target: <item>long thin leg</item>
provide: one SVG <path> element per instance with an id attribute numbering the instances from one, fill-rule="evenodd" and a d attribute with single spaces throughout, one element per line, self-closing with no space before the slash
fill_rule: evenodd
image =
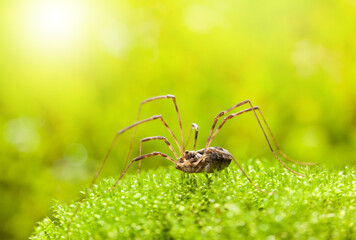
<path id="1" fill-rule="evenodd" d="M 206 152 L 208 147 L 209 146 L 211 141 L 210 140 L 213 132 L 217 123 L 218 119 L 227 113 L 238 107 L 248 103 L 250 103 L 251 107 L 253 107 L 252 106 L 249 100 L 245 100 L 233 106 L 226 110 L 219 113 L 215 118 L 211 129 L 205 146 L 204 152 Z"/>
<path id="2" fill-rule="evenodd" d="M 251 108 L 246 109 L 236 113 L 229 115 L 223 119 L 221 123 L 212 136 L 209 142 L 209 143 L 208 147 L 212 141 L 217 134 L 221 128 L 225 123 L 227 120 L 242 114 L 248 112 L 252 111 L 254 112 L 259 108 L 257 107 L 252 107 L 252 105 L 251 104 Z M 281 161 L 277 155 L 274 151 L 263 128 L 257 116 L 258 115 L 255 115 L 261 129 L 269 146 L 270 150 L 271 150 L 275 157 L 285 168 L 294 173 L 300 176 L 305 177 L 305 175 L 299 173 L 291 169 Z"/>
<path id="3" fill-rule="evenodd" d="M 161 115 L 155 115 L 151 117 L 137 122 L 119 131 L 115 136 L 107 152 L 98 169 L 92 180 L 92 181 L 84 196 L 80 202 L 78 202 L 78 204 L 75 209 L 73 214 L 68 224 L 67 237 L 69 240 L 70 236 L 70 230 L 72 221 L 79 209 L 81 205 L 87 197 L 102 169 L 108 158 L 108 157 L 112 150 L 117 140 L 120 135 L 128 130 L 137 126 L 143 123 L 151 121 L 158 119 L 162 122 L 174 139 L 179 148 L 180 148 L 180 146 L 177 139 L 167 124 L 163 119 Z"/>
<path id="4" fill-rule="evenodd" d="M 180 127 L 182 142 L 182 149 L 180 149 L 181 153 L 184 159 L 185 146 L 184 145 L 183 132 L 181 120 L 178 108 L 176 103 L 176 99 L 174 95 L 171 95 L 167 94 L 169 95 L 158 96 L 147 99 L 141 102 L 139 107 L 136 119 L 137 122 L 139 119 L 141 110 L 143 105 L 146 103 L 160 99 L 164 99 L 171 98 L 173 101 L 177 115 Z M 133 143 L 136 131 L 136 128 L 134 128 L 132 134 L 129 147 L 128 153 L 125 160 L 124 166 L 126 166 L 127 163 L 130 157 L 133 145 Z"/>
<path id="5" fill-rule="evenodd" d="M 190 139 L 191 133 L 194 128 L 195 132 L 195 136 L 194 141 L 193 150 L 194 152 L 196 148 L 196 144 L 198 135 L 199 128 L 197 124 L 194 123 L 193 122 L 187 138 L 186 146 L 187 146 Z"/>
<path id="6" fill-rule="evenodd" d="M 219 118 L 236 108 L 245 104 L 249 104 L 251 108 L 253 107 L 250 100 L 245 100 L 218 114 L 215 118 L 207 141 L 205 147 L 205 151 L 206 151 L 212 140 L 212 134 Z M 296 161 L 292 159 L 285 154 L 280 150 L 279 146 L 272 133 L 260 109 L 258 108 L 257 108 L 272 138 L 276 146 L 278 152 L 287 160 L 291 162 L 303 165 L 314 165 L 317 163 L 309 163 Z M 259 119 L 254 109 L 253 111 L 255 116 L 258 122 L 258 123 L 262 129 L 264 135 L 267 140 L 267 137 L 263 129 Z M 272 149 L 271 145 L 269 143 L 269 147 Z M 268 139 L 267 142 L 269 142 Z"/>
<path id="7" fill-rule="evenodd" d="M 121 175 L 117 180 L 113 186 L 109 189 L 106 191 L 108 192 L 112 190 L 118 183 L 122 178 L 132 164 L 133 162 L 142 160 L 153 156 L 157 156 L 158 155 L 163 157 L 167 159 L 175 164 L 176 162 L 176 161 L 165 154 L 164 154 L 160 152 L 153 152 L 148 154 L 142 155 L 141 155 L 132 160 L 125 170 L 123 171 Z"/>
<path id="8" fill-rule="evenodd" d="M 94 177 L 90 186 L 89 187 L 89 191 L 95 182 L 103 167 L 108 157 L 111 152 L 113 147 L 117 140 L 119 136 L 120 135 L 128 130 L 137 126 L 145 122 L 151 121 L 153 120 L 160 119 L 161 121 L 167 129 L 175 141 L 181 151 L 181 149 L 177 139 L 172 131 L 169 127 L 168 125 L 163 119 L 161 115 L 157 115 L 153 116 L 144 120 L 142 120 L 131 125 L 119 131 L 116 135 L 105 156 L 102 162 L 101 163 L 99 168 Z"/>
<path id="9" fill-rule="evenodd" d="M 317 163 L 309 162 L 304 162 L 296 161 L 287 156 L 286 154 L 282 152 L 272 132 L 269 127 L 269 126 L 262 113 L 260 109 L 260 108 L 257 107 L 257 109 L 259 112 L 265 125 L 266 126 L 273 141 L 275 145 L 278 152 L 287 160 L 294 163 L 302 165 L 314 165 Z"/>
<path id="10" fill-rule="evenodd" d="M 142 146 L 143 142 L 145 142 L 153 140 L 163 140 L 168 146 L 173 153 L 177 160 L 178 158 L 178 156 L 174 149 L 170 143 L 167 139 L 168 138 L 166 138 L 162 136 L 153 136 L 155 137 L 150 137 L 144 138 L 140 140 L 140 146 L 139 155 L 142 155 Z M 141 165 L 141 161 L 139 161 L 138 164 L 138 173 L 140 173 Z"/>
<path id="11" fill-rule="evenodd" d="M 235 159 L 232 155 L 232 158 L 234 162 L 235 162 L 241 171 L 252 185 L 259 191 L 265 193 L 269 193 L 266 191 L 261 189 L 252 182 L 251 180 L 239 164 Z M 222 154 L 224 154 L 224 152 L 220 151 L 217 149 L 209 149 L 207 152 L 207 153 L 212 152 L 216 152 Z"/>

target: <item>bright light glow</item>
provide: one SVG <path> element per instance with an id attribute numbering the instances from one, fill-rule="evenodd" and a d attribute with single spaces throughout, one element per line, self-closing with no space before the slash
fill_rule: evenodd
<path id="1" fill-rule="evenodd" d="M 71 22 L 73 22 L 74 14 L 69 11 L 73 9 L 67 9 L 63 6 L 59 5 L 58 6 L 54 5 L 49 5 L 45 6 L 42 6 L 42 10 L 40 7 L 35 15 L 36 17 L 36 23 L 37 31 L 44 36 L 52 38 L 64 36 L 68 36 L 71 31 Z"/>
<path id="2" fill-rule="evenodd" d="M 48 47 L 55 48 L 58 50 L 64 47 L 71 47 L 74 43 L 78 42 L 78 38 L 81 38 L 85 24 L 86 17 L 85 6 L 78 5 L 78 2 L 61 0 L 63 1 L 43 1 L 31 4 L 24 9 L 25 15 L 24 21 L 22 28 L 27 30 L 27 39 L 37 46 L 48 48 Z"/>

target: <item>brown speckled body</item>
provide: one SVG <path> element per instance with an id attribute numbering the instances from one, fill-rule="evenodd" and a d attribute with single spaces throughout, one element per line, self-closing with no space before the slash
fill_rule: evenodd
<path id="1" fill-rule="evenodd" d="M 186 151 L 186 162 L 183 158 L 179 158 L 176 163 L 175 168 L 184 172 L 191 173 L 199 173 L 204 172 L 211 173 L 215 171 L 219 171 L 229 166 L 230 163 L 233 157 L 227 150 L 219 147 L 210 147 L 207 149 L 207 153 L 204 159 L 201 159 L 204 153 L 204 149 L 196 151 Z"/>

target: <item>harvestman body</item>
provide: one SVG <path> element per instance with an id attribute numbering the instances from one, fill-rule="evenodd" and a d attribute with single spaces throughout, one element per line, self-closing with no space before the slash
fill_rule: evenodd
<path id="1" fill-rule="evenodd" d="M 185 163 L 183 157 L 179 158 L 176 163 L 175 168 L 184 172 L 191 173 L 202 173 L 200 172 L 212 173 L 215 171 L 219 171 L 229 166 L 233 158 L 231 154 L 226 150 L 222 148 L 218 147 L 209 147 L 208 149 L 209 153 L 206 156 L 205 161 L 199 161 L 204 154 L 204 149 L 196 151 L 186 151 L 186 161 Z"/>
<path id="2" fill-rule="evenodd" d="M 165 95 L 163 96 L 158 96 L 147 99 L 141 102 L 135 123 L 119 131 L 116 135 L 98 170 L 95 175 L 89 188 L 91 189 L 102 169 L 112 149 L 118 138 L 118 136 L 130 129 L 133 129 L 131 140 L 127 157 L 124 165 L 125 167 L 131 152 L 137 126 L 150 121 L 160 120 L 173 138 L 179 149 L 181 157 L 180 158 L 170 143 L 165 137 L 159 136 L 149 137 L 145 138 L 140 141 L 140 152 L 139 156 L 133 159 L 122 173 L 115 183 L 108 191 L 114 188 L 134 162 L 139 161 L 139 166 L 138 170 L 140 172 L 141 160 L 155 156 L 160 156 L 165 158 L 175 164 L 175 168 L 184 172 L 191 173 L 196 173 L 205 172 L 210 173 L 215 171 L 219 171 L 229 166 L 232 160 L 236 163 L 242 172 L 254 187 L 260 191 L 265 192 L 252 183 L 250 179 L 232 155 L 225 149 L 218 147 L 210 147 L 211 143 L 226 121 L 244 113 L 252 111 L 262 131 L 271 151 L 279 162 L 287 169 L 297 175 L 304 177 L 306 176 L 291 169 L 281 161 L 273 149 L 256 112 L 259 113 L 272 139 L 276 146 L 277 151 L 287 160 L 298 164 L 307 165 L 314 165 L 314 163 L 307 163 L 294 161 L 282 152 L 279 147 L 259 107 L 253 106 L 249 99 L 239 103 L 226 110 L 219 113 L 215 118 L 206 143 L 203 149 L 195 151 L 199 128 L 194 122 L 192 125 L 188 137 L 187 143 L 184 145 L 184 138 L 181 120 L 175 96 L 171 95 Z M 159 99 L 172 99 L 174 104 L 180 128 L 181 145 L 172 131 L 161 115 L 156 115 L 139 121 L 140 114 L 142 106 L 147 103 Z M 176 160 L 161 152 L 153 152 L 146 154 L 142 154 L 142 143 L 153 140 L 160 140 L 164 141 L 174 155 Z M 220 118 L 229 112 L 246 104 L 248 108 L 226 116 L 221 122 L 216 129 L 216 124 Z M 186 151 L 185 147 L 188 143 L 193 128 L 195 132 L 193 151 Z"/>
<path id="3" fill-rule="evenodd" d="M 256 112 L 258 112 L 264 123 L 276 147 L 277 152 L 288 161 L 303 165 L 314 165 L 314 163 L 307 163 L 294 161 L 281 151 L 259 107 L 253 106 L 249 100 L 245 100 L 218 114 L 215 118 L 206 143 L 203 149 L 195 151 L 199 128 L 196 124 L 193 123 L 189 133 L 187 142 L 185 145 L 181 120 L 177 105 L 175 96 L 171 95 L 166 95 L 162 96 L 158 96 L 147 99 L 141 102 L 135 123 L 119 131 L 116 135 L 92 181 L 85 196 L 82 201 L 86 198 L 102 169 L 115 143 L 120 135 L 130 129 L 133 129 L 130 145 L 126 160 L 124 166 L 126 166 L 128 160 L 131 152 L 137 126 L 147 122 L 156 120 L 160 120 L 173 138 L 180 152 L 180 158 L 170 143 L 165 137 L 159 136 L 149 137 L 145 138 L 140 141 L 140 152 L 139 156 L 133 159 L 125 169 L 112 187 L 106 191 L 112 190 L 118 183 L 133 163 L 139 161 L 139 166 L 138 170 L 140 172 L 141 160 L 155 156 L 160 156 L 165 158 L 175 164 L 175 168 L 184 172 L 191 173 L 198 173 L 205 172 L 210 173 L 215 171 L 219 171 L 229 166 L 232 160 L 234 161 L 248 180 L 255 188 L 261 192 L 265 192 L 255 185 L 250 179 L 232 155 L 225 149 L 218 147 L 210 147 L 211 143 L 219 131 L 226 121 L 244 113 L 251 112 L 253 113 L 262 131 L 271 151 L 279 162 L 288 170 L 299 176 L 305 177 L 305 176 L 291 169 L 281 161 L 273 149 Z M 147 103 L 160 99 L 172 99 L 174 104 L 180 128 L 181 145 L 172 131 L 161 115 L 156 115 L 139 121 L 140 114 L 142 106 Z M 165 142 L 175 156 L 176 160 L 161 152 L 153 152 L 146 154 L 142 154 L 142 143 L 153 140 L 161 140 Z M 221 122 L 219 126 L 215 129 L 217 123 L 220 118 L 229 112 L 246 104 L 248 108 L 226 116 Z M 186 151 L 185 147 L 188 143 L 193 128 L 195 132 L 193 151 Z M 80 205 L 78 205 L 71 219 L 73 219 Z M 72 221 L 70 221 L 68 228 L 68 235 L 69 237 L 70 227 Z"/>

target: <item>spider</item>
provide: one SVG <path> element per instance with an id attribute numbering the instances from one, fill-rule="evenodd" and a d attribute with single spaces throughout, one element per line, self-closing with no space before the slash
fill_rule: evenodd
<path id="1" fill-rule="evenodd" d="M 245 113 L 252 112 L 254 115 L 262 131 L 270 149 L 275 157 L 286 169 L 295 174 L 304 177 L 304 175 L 293 170 L 280 160 L 276 153 L 273 149 L 264 129 L 256 112 L 259 113 L 275 145 L 278 152 L 287 160 L 291 162 L 303 165 L 314 165 L 315 163 L 298 162 L 290 158 L 281 151 L 259 107 L 253 106 L 250 100 L 243 101 L 221 112 L 215 117 L 207 140 L 204 148 L 195 151 L 199 128 L 195 123 L 192 124 L 188 135 L 186 144 L 184 144 L 184 138 L 181 120 L 175 96 L 171 95 L 164 95 L 150 98 L 142 101 L 139 107 L 136 122 L 119 131 L 112 142 L 93 179 L 89 188 L 90 191 L 101 171 L 111 151 L 119 136 L 128 130 L 133 129 L 129 150 L 124 166 L 125 166 L 130 155 L 137 126 L 151 121 L 160 120 L 173 138 L 179 150 L 180 157 L 166 138 L 162 136 L 158 136 L 148 137 L 141 139 L 140 144 L 139 156 L 133 159 L 124 170 L 113 186 L 106 191 L 111 191 L 119 182 L 134 162 L 139 162 L 138 171 L 139 173 L 141 165 L 141 160 L 149 158 L 153 156 L 160 156 L 175 164 L 175 168 L 186 173 L 199 173 L 203 172 L 210 173 L 215 171 L 219 171 L 228 167 L 232 160 L 235 162 L 241 171 L 252 185 L 260 192 L 266 192 L 255 185 L 229 151 L 220 147 L 210 147 L 213 140 L 223 126 L 228 120 Z M 156 115 L 139 121 L 140 114 L 143 104 L 161 99 L 172 99 L 179 123 L 181 139 L 181 145 L 177 138 L 161 115 Z M 142 154 L 142 144 L 146 141 L 160 140 L 164 141 L 174 155 L 176 160 L 161 152 L 153 152 L 146 154 Z M 188 143 L 191 133 L 194 128 L 195 135 L 193 147 L 193 151 L 186 150 L 185 147 Z M 245 109 L 228 115 L 221 121 L 220 125 L 216 128 L 217 123 L 220 118 L 237 108 L 245 105 L 249 106 Z"/>
<path id="2" fill-rule="evenodd" d="M 192 124 L 188 135 L 186 144 L 184 144 L 184 138 L 181 120 L 175 96 L 171 95 L 164 95 L 150 98 L 142 101 L 139 107 L 136 122 L 120 130 L 115 136 L 90 185 L 81 201 L 77 205 L 69 221 L 67 231 L 67 239 L 70 239 L 71 235 L 70 233 L 73 220 L 82 204 L 87 197 L 107 160 L 119 136 L 128 130 L 133 129 L 129 149 L 124 166 L 126 166 L 128 160 L 131 152 L 137 126 L 151 121 L 160 120 L 173 138 L 180 152 L 180 158 L 166 137 L 158 136 L 148 137 L 141 139 L 140 144 L 139 156 L 133 159 L 124 170 L 113 186 L 105 192 L 111 191 L 123 177 L 127 171 L 134 162 L 139 162 L 138 171 L 139 173 L 141 165 L 141 160 L 149 158 L 153 156 L 160 156 L 175 164 L 175 168 L 186 173 L 200 173 L 204 172 L 209 173 L 227 168 L 233 160 L 254 188 L 261 192 L 268 193 L 267 191 L 261 189 L 253 183 L 242 168 L 229 151 L 220 147 L 210 147 L 211 143 L 222 127 L 228 120 L 247 112 L 253 113 L 261 129 L 271 151 L 275 157 L 286 169 L 299 176 L 305 177 L 306 176 L 291 169 L 281 161 L 273 149 L 258 116 L 255 112 L 259 113 L 275 145 L 278 152 L 287 160 L 291 162 L 303 165 L 314 165 L 315 163 L 298 162 L 290 158 L 281 151 L 259 107 L 253 106 L 250 100 L 243 101 L 218 114 L 214 119 L 207 141 L 204 148 L 199 150 L 195 151 L 199 128 L 195 123 Z M 140 114 L 142 106 L 145 104 L 160 99 L 172 99 L 179 123 L 181 139 L 181 144 L 161 115 L 156 115 L 139 121 Z M 142 154 L 142 143 L 155 140 L 163 140 L 175 156 L 176 160 L 163 153 L 155 151 L 147 154 Z M 193 151 L 188 151 L 184 148 L 188 143 L 191 133 L 194 128 L 195 134 L 193 147 Z M 245 105 L 249 106 L 245 109 L 228 115 L 221 121 L 220 125 L 216 128 L 217 123 L 219 119 L 228 113 L 237 108 Z"/>

